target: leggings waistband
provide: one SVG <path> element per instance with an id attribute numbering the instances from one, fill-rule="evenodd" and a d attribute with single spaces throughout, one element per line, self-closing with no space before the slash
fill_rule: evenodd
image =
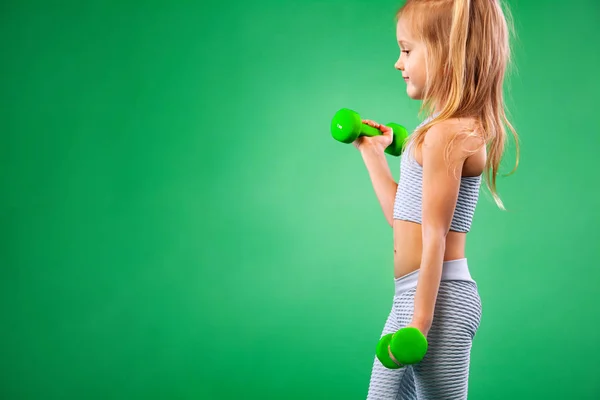
<path id="1" fill-rule="evenodd" d="M 451 280 L 458 280 L 475 282 L 471 276 L 469 270 L 467 260 L 466 258 L 444 261 L 442 265 L 442 272 L 441 279 L 442 281 Z M 395 279 L 395 294 L 399 295 L 407 290 L 414 288 L 417 284 L 419 274 L 419 270 L 415 270 L 415 271 Z"/>

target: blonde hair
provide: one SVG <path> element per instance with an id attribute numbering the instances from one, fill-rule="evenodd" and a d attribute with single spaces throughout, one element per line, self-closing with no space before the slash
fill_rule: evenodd
<path id="1" fill-rule="evenodd" d="M 507 127 L 513 134 L 516 144 L 516 158 L 515 167 L 509 175 L 517 169 L 519 157 L 518 134 L 506 116 L 503 92 L 503 85 L 507 68 L 511 60 L 509 36 L 513 31 L 508 18 L 498 0 L 408 0 L 396 13 L 396 21 L 403 20 L 409 25 L 409 32 L 426 46 L 427 83 L 420 111 L 432 114 L 436 107 L 440 110 L 439 114 L 416 130 L 409 138 L 415 146 L 423 143 L 425 134 L 433 125 L 452 118 L 470 117 L 477 121 L 477 126 L 470 132 L 458 132 L 451 142 L 449 147 L 460 133 L 481 138 L 487 146 L 488 156 L 485 168 L 486 184 L 499 208 L 506 210 L 497 192 L 496 178 L 507 140 Z"/>

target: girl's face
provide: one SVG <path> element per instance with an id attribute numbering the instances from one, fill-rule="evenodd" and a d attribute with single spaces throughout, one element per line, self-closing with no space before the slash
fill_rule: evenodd
<path id="1" fill-rule="evenodd" d="M 409 97 L 416 100 L 423 100 L 427 79 L 426 73 L 425 54 L 426 49 L 424 44 L 418 41 L 411 36 L 400 18 L 397 24 L 396 34 L 398 43 L 401 51 L 400 56 L 395 64 L 395 68 L 402 72 L 403 77 L 407 85 L 406 91 Z"/>

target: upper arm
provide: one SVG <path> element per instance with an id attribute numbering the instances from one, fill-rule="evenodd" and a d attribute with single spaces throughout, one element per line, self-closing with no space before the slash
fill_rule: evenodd
<path id="1" fill-rule="evenodd" d="M 449 231 L 456 205 L 461 181 L 462 169 L 467 156 L 472 153 L 473 146 L 477 144 L 477 137 L 468 137 L 464 139 L 457 138 L 452 145 L 449 152 L 447 152 L 448 146 L 458 132 L 459 124 L 449 121 L 445 121 L 430 128 L 426 134 L 422 147 L 423 167 L 422 208 L 422 225 L 424 237 L 437 236 L 445 236 Z"/>

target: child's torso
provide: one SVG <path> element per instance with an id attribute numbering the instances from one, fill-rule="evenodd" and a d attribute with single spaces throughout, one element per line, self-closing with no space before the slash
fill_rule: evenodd
<path id="1" fill-rule="evenodd" d="M 410 218 L 394 218 L 393 226 L 394 244 L 394 262 L 395 276 L 399 277 L 414 271 L 420 267 L 423 249 L 421 224 Z M 467 200 L 460 205 L 472 213 L 477 199 L 475 192 L 478 191 L 487 156 L 485 146 L 467 158 L 463 164 L 461 189 Z M 456 231 L 451 228 L 446 237 L 444 261 L 448 261 L 465 257 L 466 233 L 470 226 L 470 219 L 462 227 L 464 231 Z M 423 165 L 421 148 L 416 148 L 413 161 Z M 460 228 L 460 224 L 455 221 L 452 226 Z M 467 206 L 471 201 L 471 207 Z M 407 197 L 406 201 L 410 201 Z"/>

